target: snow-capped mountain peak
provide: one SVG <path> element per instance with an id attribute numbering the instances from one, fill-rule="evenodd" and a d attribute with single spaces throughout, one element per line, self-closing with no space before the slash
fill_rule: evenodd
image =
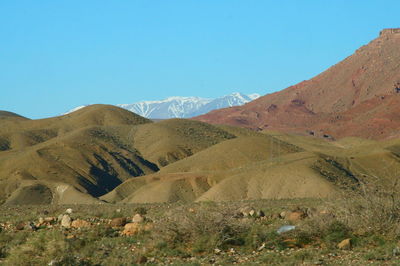
<path id="1" fill-rule="evenodd" d="M 242 105 L 261 96 L 256 94 L 247 95 L 236 92 L 215 99 L 196 97 L 191 97 L 173 96 L 162 100 L 148 101 L 142 101 L 130 104 L 118 104 L 117 106 L 128 110 L 147 118 L 157 119 L 180 118 L 188 118 L 204 114 L 213 110 L 228 107 Z M 66 113 L 70 113 L 86 106 L 80 106 Z"/>

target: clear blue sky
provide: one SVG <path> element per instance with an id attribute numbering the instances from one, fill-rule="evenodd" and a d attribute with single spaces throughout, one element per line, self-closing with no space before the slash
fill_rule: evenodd
<path id="1" fill-rule="evenodd" d="M 31 118 L 40 118 L 59 114 L 79 105 L 94 103 L 130 103 L 141 100 L 154 100 L 172 96 L 191 96 L 214 97 L 235 92 L 267 94 L 310 78 L 353 53 L 358 48 L 378 36 L 379 31 L 383 28 L 400 26 L 399 17 L 400 1 L 368 0 L 294 0 L 290 1 L 246 0 L 147 0 L 137 1 L 67 0 L 63 1 L 45 0 L 0 0 L 0 109 L 12 111 Z"/>

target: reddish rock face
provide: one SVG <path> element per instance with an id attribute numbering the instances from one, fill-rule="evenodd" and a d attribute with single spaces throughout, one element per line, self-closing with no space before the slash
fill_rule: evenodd
<path id="1" fill-rule="evenodd" d="M 400 136 L 400 121 L 399 117 L 400 111 L 400 29 L 388 29 L 382 31 L 380 36 L 366 45 L 358 49 L 354 54 L 310 80 L 304 81 L 279 92 L 266 95 L 243 106 L 216 110 L 193 119 L 216 124 L 227 124 L 260 130 L 269 129 L 306 134 L 311 131 L 317 136 L 327 135 L 337 138 L 348 136 L 355 136 L 380 139 Z"/>

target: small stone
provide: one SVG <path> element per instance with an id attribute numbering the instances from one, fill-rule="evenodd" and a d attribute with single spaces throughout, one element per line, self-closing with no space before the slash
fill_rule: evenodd
<path id="1" fill-rule="evenodd" d="M 119 213 L 121 212 L 121 209 L 116 209 L 116 212 Z"/>
<path id="2" fill-rule="evenodd" d="M 140 230 L 140 225 L 137 223 L 129 223 L 125 224 L 123 232 L 120 234 L 127 236 L 131 236 L 137 234 Z"/>
<path id="3" fill-rule="evenodd" d="M 61 222 L 62 218 L 63 218 L 64 214 L 60 214 L 57 218 L 57 221 L 60 222 Z"/>
<path id="4" fill-rule="evenodd" d="M 345 239 L 338 244 L 337 246 L 339 249 L 343 249 L 347 250 L 351 249 L 351 239 L 349 238 L 347 239 Z"/>
<path id="5" fill-rule="evenodd" d="M 264 217 L 265 217 L 265 213 L 261 210 L 257 211 L 257 215 L 256 213 L 257 217 L 261 218 Z"/>
<path id="6" fill-rule="evenodd" d="M 270 215 L 269 218 L 272 219 L 277 219 L 281 218 L 279 213 L 274 213 Z"/>
<path id="7" fill-rule="evenodd" d="M 72 214 L 73 211 L 72 208 L 67 208 L 69 209 L 66 209 L 65 213 L 70 214 Z"/>
<path id="8" fill-rule="evenodd" d="M 194 213 L 196 211 L 192 208 L 190 208 L 187 210 L 191 213 Z"/>
<path id="9" fill-rule="evenodd" d="M 61 220 L 61 226 L 66 228 L 70 228 L 71 226 L 72 220 L 69 215 L 65 214 L 65 216 L 64 214 Z"/>
<path id="10" fill-rule="evenodd" d="M 28 222 L 30 223 L 26 223 L 24 228 L 25 230 L 29 230 L 33 231 L 37 230 L 37 229 L 36 225 L 32 222 Z"/>
<path id="11" fill-rule="evenodd" d="M 264 242 L 257 250 L 260 251 L 264 249 L 266 245 Z"/>
<path id="12" fill-rule="evenodd" d="M 25 226 L 25 222 L 21 222 L 17 224 L 16 227 L 17 230 L 24 230 Z"/>
<path id="13" fill-rule="evenodd" d="M 43 224 L 44 222 L 44 218 L 40 217 L 38 220 L 39 225 L 40 224 Z"/>
<path id="14" fill-rule="evenodd" d="M 110 222 L 110 226 L 113 227 L 120 227 L 125 226 L 126 222 L 127 224 L 127 219 L 125 218 L 113 218 Z"/>
<path id="15" fill-rule="evenodd" d="M 294 212 L 290 212 L 285 215 L 285 219 L 292 222 L 296 222 L 301 220 L 305 218 L 306 216 L 306 214 L 304 212 L 300 211 L 292 211 Z"/>
<path id="16" fill-rule="evenodd" d="M 279 216 L 281 219 L 285 219 L 286 215 L 286 211 L 282 211 L 279 215 Z"/>
<path id="17" fill-rule="evenodd" d="M 44 222 L 48 223 L 52 223 L 55 222 L 56 218 L 54 217 L 46 217 L 45 219 L 44 217 Z"/>
<path id="18" fill-rule="evenodd" d="M 90 227 L 92 225 L 88 222 L 84 220 L 79 219 L 72 221 L 71 226 L 71 227 L 76 228 Z"/>
<path id="19" fill-rule="evenodd" d="M 215 254 L 217 255 L 221 254 L 221 250 L 217 248 L 215 248 L 214 251 Z"/>
<path id="20" fill-rule="evenodd" d="M 399 256 L 400 254 L 400 248 L 399 247 L 395 247 L 392 251 L 393 256 Z"/>
<path id="21" fill-rule="evenodd" d="M 247 207 L 249 206 L 245 207 L 239 209 L 239 213 L 238 214 L 243 217 L 246 217 L 251 216 L 250 213 L 251 211 L 254 215 L 254 209 L 251 207 Z"/>
<path id="22" fill-rule="evenodd" d="M 249 215 L 253 217 L 255 214 L 255 210 L 253 209 L 249 211 Z"/>
<path id="23" fill-rule="evenodd" d="M 142 223 L 144 221 L 144 217 L 143 216 L 139 214 L 135 214 L 132 219 L 132 222 L 135 223 Z"/>

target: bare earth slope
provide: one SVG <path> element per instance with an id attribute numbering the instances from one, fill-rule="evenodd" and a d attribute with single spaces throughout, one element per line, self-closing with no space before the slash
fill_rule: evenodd
<path id="1" fill-rule="evenodd" d="M 354 54 L 310 80 L 304 81 L 285 90 L 264 96 L 243 106 L 217 110 L 194 119 L 216 124 L 227 124 L 256 129 L 272 129 L 305 134 L 312 131 L 316 135 L 330 134 L 337 138 L 348 136 L 357 136 L 378 139 L 399 136 L 400 122 L 397 115 L 400 111 L 400 84 L 400 29 L 388 29 L 382 31 L 379 37 L 357 50 Z"/>
<path id="2" fill-rule="evenodd" d="M 201 122 L 179 119 L 175 119 L 156 123 L 120 108 L 106 105 L 92 105 L 67 115 L 39 120 L 31 120 L 6 112 L 1 112 L 0 127 L 0 200 L 10 204 L 45 203 L 91 203 L 98 202 L 97 198 L 111 191 L 125 180 L 157 172 L 163 166 L 189 156 L 218 143 L 236 136 L 218 127 Z"/>
<path id="3" fill-rule="evenodd" d="M 343 188 L 351 188 L 356 189 L 363 185 L 379 182 L 383 185 L 389 185 L 393 183 L 400 168 L 398 157 L 400 153 L 399 140 L 381 141 L 374 141 L 357 138 L 345 138 L 339 141 L 331 142 L 312 137 L 278 133 L 270 134 L 264 134 L 248 131 L 251 136 L 245 135 L 246 130 L 231 129 L 231 133 L 235 132 L 239 133 L 236 138 L 222 142 L 201 151 L 191 156 L 173 163 L 161 168 L 159 172 L 149 175 L 127 180 L 111 192 L 101 198 L 106 201 L 132 203 L 188 201 L 225 201 L 255 199 L 311 198 L 321 198 L 335 196 Z"/>

